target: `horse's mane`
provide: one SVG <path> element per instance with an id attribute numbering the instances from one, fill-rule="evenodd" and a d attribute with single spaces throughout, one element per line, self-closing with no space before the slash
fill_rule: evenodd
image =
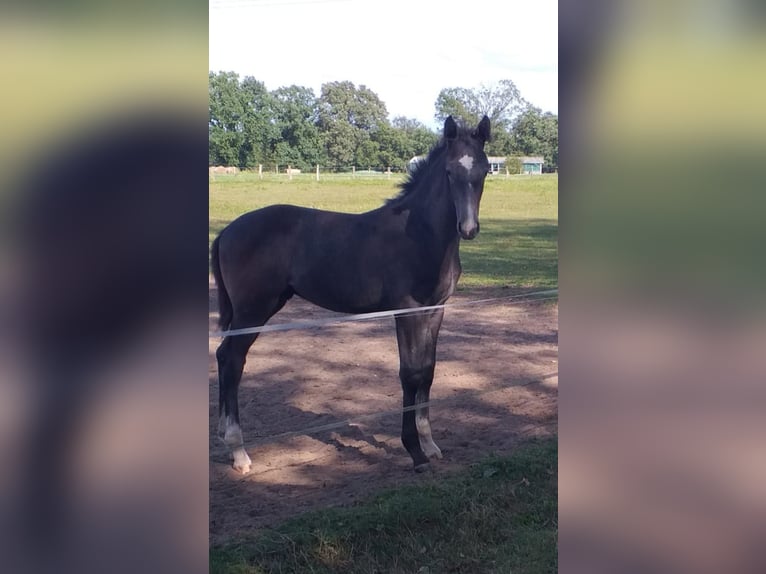
<path id="1" fill-rule="evenodd" d="M 429 177 L 433 167 L 443 159 L 447 146 L 444 138 L 440 137 L 439 141 L 431 148 L 425 158 L 417 162 L 414 168 L 408 175 L 404 182 L 399 185 L 401 191 L 395 196 L 386 200 L 386 205 L 396 208 L 406 208 L 409 204 L 415 194 L 415 191 L 421 187 L 421 183 Z M 473 131 L 469 126 L 463 124 L 459 124 L 456 139 L 464 139 L 470 137 Z"/>

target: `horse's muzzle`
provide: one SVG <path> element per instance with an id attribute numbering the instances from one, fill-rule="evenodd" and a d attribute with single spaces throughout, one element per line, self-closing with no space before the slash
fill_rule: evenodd
<path id="1" fill-rule="evenodd" d="M 478 234 L 480 229 L 479 223 L 478 222 L 471 224 L 464 224 L 462 223 L 458 225 L 458 230 L 461 237 L 466 240 L 471 240 L 475 238 Z"/>

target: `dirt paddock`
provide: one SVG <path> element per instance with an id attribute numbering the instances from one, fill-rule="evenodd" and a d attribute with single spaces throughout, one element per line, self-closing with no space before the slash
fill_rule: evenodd
<path id="1" fill-rule="evenodd" d="M 218 386 L 215 352 L 219 339 L 209 339 L 210 514 L 210 543 L 275 525 L 291 516 L 323 507 L 348 504 L 388 487 L 439 479 L 440 475 L 466 466 L 492 453 L 510 453 L 518 442 L 528 437 L 556 434 L 557 375 L 518 387 L 518 382 L 557 373 L 558 313 L 556 304 L 501 302 L 446 310 L 437 351 L 437 369 L 430 399 L 438 402 L 431 409 L 432 434 L 445 457 L 432 463 L 433 472 L 415 475 L 410 458 L 399 441 L 401 418 L 397 413 L 354 422 L 354 417 L 402 407 L 394 319 L 336 325 L 319 329 L 264 333 L 250 349 L 239 395 L 243 433 L 253 464 L 250 474 L 241 476 L 232 469 L 225 449 L 217 437 Z M 336 315 L 294 297 L 271 323 L 316 319 Z M 278 438 L 273 435 L 351 419 L 352 423 L 332 431 Z M 512 294 L 507 290 L 462 292 L 452 297 L 449 304 Z M 217 331 L 216 292 L 211 285 L 210 330 Z"/>

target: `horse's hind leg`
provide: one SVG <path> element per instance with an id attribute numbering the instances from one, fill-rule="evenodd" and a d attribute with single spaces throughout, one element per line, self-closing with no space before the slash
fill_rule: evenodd
<path id="1" fill-rule="evenodd" d="M 216 351 L 219 376 L 219 424 L 218 431 L 233 457 L 235 470 L 244 473 L 249 472 L 251 461 L 244 448 L 238 406 L 238 390 L 248 351 L 258 335 L 240 335 L 231 337 L 226 337 Z"/>
<path id="2" fill-rule="evenodd" d="M 241 428 L 238 405 L 238 391 L 248 351 L 258 335 L 253 334 L 226 337 L 216 351 L 219 376 L 219 433 L 232 455 L 234 469 L 242 473 L 246 473 L 250 470 L 251 460 L 245 450 Z M 286 294 L 261 305 L 260 312 L 249 312 L 245 314 L 235 314 L 230 329 L 261 326 L 282 307 L 290 296 Z"/>
<path id="3" fill-rule="evenodd" d="M 402 316 L 396 318 L 398 344 L 400 357 L 400 378 L 403 390 L 403 404 L 404 408 L 428 402 L 434 374 L 436 345 L 443 316 L 442 309 L 424 315 Z M 442 458 L 441 451 L 432 439 L 429 417 L 429 407 L 418 407 L 403 413 L 402 426 L 402 442 L 412 458 L 417 472 L 427 470 L 430 457 Z"/>

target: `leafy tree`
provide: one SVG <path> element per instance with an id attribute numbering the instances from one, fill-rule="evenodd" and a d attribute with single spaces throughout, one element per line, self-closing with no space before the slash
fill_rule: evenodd
<path id="1" fill-rule="evenodd" d="M 392 170 L 398 170 L 403 169 L 405 164 L 409 160 L 412 146 L 408 140 L 407 135 L 403 130 L 386 124 L 381 126 L 377 132 L 373 135 L 378 148 L 377 157 L 377 164 L 383 168 L 392 168 Z"/>
<path id="2" fill-rule="evenodd" d="M 354 164 L 363 169 L 380 167 L 379 148 L 378 141 L 371 138 L 370 134 L 366 132 L 362 132 L 355 154 Z"/>
<path id="3" fill-rule="evenodd" d="M 238 75 L 233 72 L 209 72 L 209 163 L 247 168 L 268 161 L 273 146 L 279 139 L 272 122 L 273 112 L 272 97 L 262 83 L 251 77 L 246 77 L 240 82 Z"/>
<path id="4" fill-rule="evenodd" d="M 506 79 L 490 85 L 481 85 L 475 89 L 459 88 L 446 88 L 441 90 L 435 103 L 436 110 L 435 117 L 440 124 L 450 115 L 471 124 L 477 124 L 484 115 L 488 116 L 492 124 L 493 133 L 499 130 L 507 130 L 515 117 L 527 105 L 513 81 Z"/>
<path id="5" fill-rule="evenodd" d="M 456 87 L 458 88 L 446 88 L 442 89 L 437 97 L 435 104 L 436 109 L 435 118 L 439 124 L 443 123 L 447 116 L 453 116 L 453 118 L 462 120 L 468 123 L 475 124 L 479 121 L 482 115 L 480 108 L 482 108 L 476 97 L 474 90 Z"/>
<path id="6" fill-rule="evenodd" d="M 273 148 L 273 160 L 280 165 L 289 165 L 304 170 L 310 169 L 317 164 L 323 164 L 325 160 L 323 149 L 323 141 L 318 125 L 318 101 L 312 89 L 294 85 L 287 87 L 282 87 L 272 92 L 275 130 L 278 136 L 278 141 Z"/>
<path id="7" fill-rule="evenodd" d="M 482 85 L 475 89 L 456 87 L 441 90 L 435 103 L 435 117 L 440 124 L 449 115 L 475 125 L 484 115 L 488 116 L 492 124 L 492 140 L 486 145 L 486 154 L 493 156 L 504 156 L 512 153 L 514 143 L 510 133 L 513 120 L 527 105 L 513 81 L 506 79 L 491 85 Z"/>
<path id="8" fill-rule="evenodd" d="M 514 141 L 511 133 L 507 129 L 500 127 L 496 129 L 493 126 L 492 139 L 485 145 L 485 151 L 488 156 L 497 156 L 502 157 L 514 152 Z"/>
<path id="9" fill-rule="evenodd" d="M 355 163 L 355 155 L 358 137 L 356 133 L 356 129 L 349 122 L 337 121 L 329 125 L 325 122 L 322 126 L 323 136 L 323 140 L 325 144 L 325 151 L 329 162 L 336 168 L 350 166 Z"/>
<path id="10" fill-rule="evenodd" d="M 247 106 L 240 90 L 239 77 L 235 72 L 209 72 L 209 164 L 235 166 L 240 164 L 240 151 L 245 142 L 244 129 L 245 117 L 247 113 Z"/>
<path id="11" fill-rule="evenodd" d="M 556 169 L 558 164 L 558 117 L 550 112 L 543 113 L 539 108 L 529 106 L 514 122 L 512 131 L 514 146 L 518 151 L 525 155 L 535 155 L 544 157 L 546 171 Z"/>
<path id="12" fill-rule="evenodd" d="M 505 166 L 509 174 L 520 174 L 522 170 L 523 166 L 520 156 L 513 155 L 506 157 Z"/>
<path id="13" fill-rule="evenodd" d="M 401 132 L 387 125 L 381 127 L 375 135 L 375 141 L 378 149 L 377 158 L 377 165 L 387 168 L 391 167 L 395 169 L 399 167 L 402 162 L 400 157 L 403 150 Z"/>
<path id="14" fill-rule="evenodd" d="M 394 128 L 400 131 L 403 141 L 401 145 L 403 149 L 400 157 L 406 162 L 414 156 L 426 154 L 438 141 L 439 135 L 417 120 L 407 118 L 403 116 L 398 116 L 393 119 L 392 124 Z"/>
<path id="15" fill-rule="evenodd" d="M 385 105 L 375 93 L 364 85 L 357 87 L 350 81 L 326 83 L 322 86 L 318 109 L 320 129 L 324 135 L 327 157 L 337 167 L 355 164 L 363 165 L 371 162 L 374 154 L 374 141 L 370 136 L 387 123 L 387 113 Z"/>
<path id="16" fill-rule="evenodd" d="M 355 103 L 357 104 L 352 109 L 353 116 L 351 123 L 360 129 L 367 131 L 374 131 L 382 125 L 388 122 L 387 118 L 388 114 L 385 104 L 380 99 L 378 95 L 364 85 L 360 85 L 356 92 Z"/>
<path id="17" fill-rule="evenodd" d="M 271 152 L 280 135 L 273 122 L 274 112 L 274 100 L 263 83 L 249 76 L 241 82 L 240 91 L 245 103 L 245 112 L 243 124 L 244 139 L 239 156 L 239 168 L 251 168 L 258 164 L 267 163 L 271 158 Z"/>
<path id="18" fill-rule="evenodd" d="M 357 87 L 351 82 L 331 82 L 323 85 L 319 99 L 310 88 L 293 85 L 269 92 L 263 83 L 252 77 L 241 79 L 233 72 L 209 72 L 209 163 L 250 168 L 260 163 L 286 165 L 308 170 L 316 164 L 381 168 L 403 169 L 411 157 L 424 154 L 437 142 L 438 135 L 419 121 L 401 116 L 389 123 L 385 105 L 375 93 L 364 85 Z M 448 114 L 475 123 L 485 112 L 493 122 L 493 139 L 486 147 L 488 155 L 505 156 L 516 154 L 544 155 L 547 167 L 557 166 L 557 118 L 551 114 L 542 114 L 539 109 L 527 107 L 519 117 L 514 116 L 522 100 L 514 84 L 507 79 L 493 86 L 475 89 L 449 88 L 442 90 L 437 101 L 437 118 L 442 119 Z"/>

